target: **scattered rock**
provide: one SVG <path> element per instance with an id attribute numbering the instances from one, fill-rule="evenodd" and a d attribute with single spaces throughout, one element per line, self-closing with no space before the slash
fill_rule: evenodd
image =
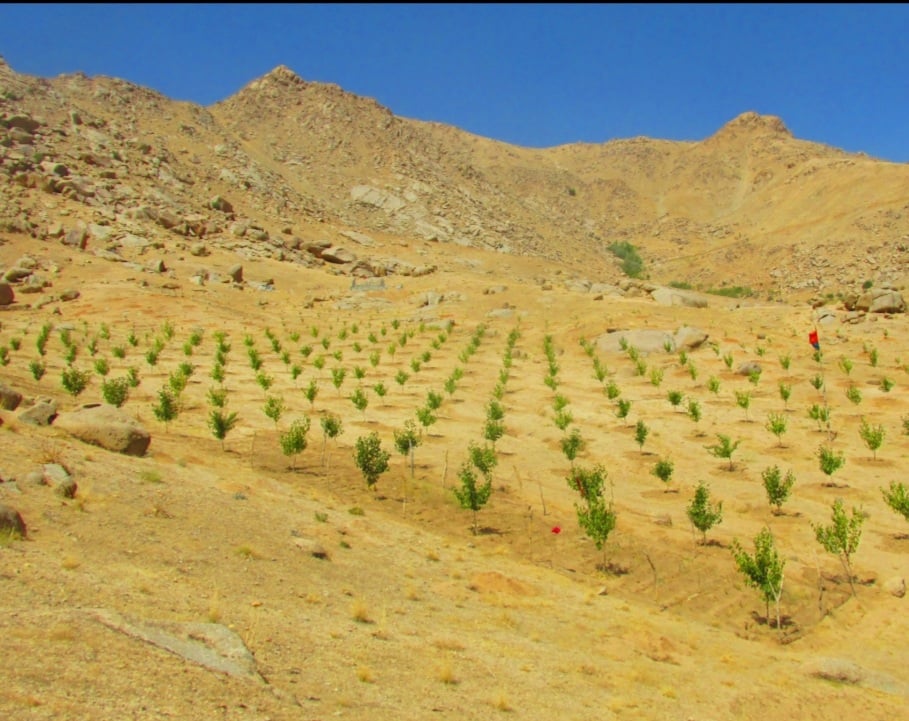
<path id="1" fill-rule="evenodd" d="M 0 409 L 11 411 L 15 411 L 22 401 L 23 397 L 21 393 L 10 387 L 0 382 Z"/>
<path id="2" fill-rule="evenodd" d="M 4 504 L 0 504 L 0 532 L 5 534 L 10 533 L 17 535 L 23 538 L 27 537 L 27 530 L 26 525 L 22 517 L 16 509 Z"/>
<path id="3" fill-rule="evenodd" d="M 80 440 L 113 451 L 133 456 L 141 456 L 145 454 L 150 444 L 151 438 L 149 433 L 132 417 L 120 409 L 108 404 L 89 404 L 70 412 L 59 414 L 55 420 L 53 425 Z"/>

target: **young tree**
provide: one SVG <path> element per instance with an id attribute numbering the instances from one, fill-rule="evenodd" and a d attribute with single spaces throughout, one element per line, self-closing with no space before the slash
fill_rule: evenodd
<path id="1" fill-rule="evenodd" d="M 782 505 L 788 498 L 795 480 L 792 470 L 788 470 L 784 478 L 778 466 L 774 465 L 765 469 L 762 473 L 762 481 L 770 504 L 774 509 L 773 511 L 774 515 L 780 515 L 782 511 Z"/>
<path id="2" fill-rule="evenodd" d="M 663 483 L 667 485 L 666 491 L 668 491 L 668 483 L 670 482 L 674 469 L 674 463 L 669 459 L 659 459 L 651 470 L 651 474 L 660 479 Z"/>
<path id="3" fill-rule="evenodd" d="M 641 454 L 643 451 L 643 446 L 649 434 L 649 429 L 643 420 L 638 420 L 635 429 L 635 439 L 639 447 Z"/>
<path id="4" fill-rule="evenodd" d="M 717 434 L 718 443 L 711 446 L 706 447 L 709 452 L 715 457 L 729 460 L 728 470 L 733 470 L 735 466 L 731 457 L 741 442 L 739 439 L 733 443 L 730 437 L 723 434 Z"/>
<path id="5" fill-rule="evenodd" d="M 338 395 L 340 396 L 340 388 L 343 383 L 346 376 L 346 369 L 342 367 L 331 368 L 332 383 L 338 391 Z"/>
<path id="6" fill-rule="evenodd" d="M 415 450 L 422 442 L 422 434 L 417 430 L 413 420 L 407 420 L 404 424 L 404 428 L 399 430 L 394 430 L 394 443 L 397 450 L 401 455 L 409 457 L 411 479 L 414 478 L 415 471 L 414 460 Z"/>
<path id="7" fill-rule="evenodd" d="M 177 417 L 179 410 L 177 400 L 170 390 L 166 388 L 162 388 L 158 394 L 158 400 L 157 404 L 153 406 L 153 412 L 156 418 L 165 424 L 165 431 L 167 432 L 169 423 Z"/>
<path id="8" fill-rule="evenodd" d="M 354 460 L 363 475 L 369 488 L 375 490 L 377 482 L 381 475 L 387 471 L 390 453 L 382 449 L 379 434 L 375 431 L 366 436 L 356 438 Z"/>
<path id="9" fill-rule="evenodd" d="M 720 386 L 720 381 L 716 376 L 711 376 L 708 380 L 707 384 L 708 390 L 716 395 L 718 393 Z"/>
<path id="10" fill-rule="evenodd" d="M 307 446 L 307 437 L 310 427 L 310 419 L 305 416 L 303 418 L 293 421 L 290 427 L 287 431 L 280 434 L 280 444 L 284 455 L 292 458 L 292 470 L 295 470 L 295 462 L 296 456 L 304 451 Z"/>
<path id="11" fill-rule="evenodd" d="M 585 443 L 578 429 L 574 428 L 571 433 L 565 436 L 561 440 L 561 447 L 564 454 L 572 466 L 577 456 L 585 447 Z"/>
<path id="12" fill-rule="evenodd" d="M 462 509 L 473 511 L 473 521 L 472 531 L 475 536 L 479 533 L 478 522 L 478 511 L 484 507 L 490 498 L 492 490 L 491 479 L 487 477 L 479 486 L 477 476 L 471 463 L 466 461 L 461 466 L 459 473 L 461 488 L 456 487 L 452 489 Z"/>
<path id="13" fill-rule="evenodd" d="M 69 366 L 62 371 L 61 380 L 62 385 L 67 392 L 75 398 L 83 392 L 87 386 L 89 381 L 89 374 L 71 366 Z"/>
<path id="14" fill-rule="evenodd" d="M 214 437 L 220 441 L 222 450 L 224 449 L 224 441 L 227 435 L 235 426 L 238 420 L 238 415 L 236 412 L 228 413 L 220 407 L 214 407 L 210 412 L 208 423 L 210 429 Z"/>
<path id="15" fill-rule="evenodd" d="M 852 569 L 852 558 L 858 548 L 861 537 L 861 528 L 867 516 L 864 512 L 853 508 L 851 517 L 847 517 L 842 499 L 835 499 L 832 509 L 832 524 L 825 526 L 812 524 L 817 541 L 829 552 L 838 556 L 847 574 L 853 596 L 855 595 L 854 575 Z"/>
<path id="16" fill-rule="evenodd" d="M 681 403 L 683 399 L 683 392 L 676 390 L 670 390 L 667 394 L 667 398 L 669 402 L 674 408 L 678 408 Z"/>
<path id="17" fill-rule="evenodd" d="M 317 381 L 313 377 L 303 391 L 306 398 L 309 401 L 311 410 L 313 409 L 315 400 L 318 394 L 318 390 L 319 390 Z"/>
<path id="18" fill-rule="evenodd" d="M 909 491 L 906 486 L 901 482 L 891 481 L 889 488 L 882 491 L 884 500 L 889 507 L 898 514 L 902 515 L 905 520 L 909 521 Z"/>
<path id="19" fill-rule="evenodd" d="M 744 576 L 747 585 L 760 591 L 765 604 L 765 619 L 770 622 L 769 613 L 770 603 L 774 602 L 776 609 L 776 628 L 781 629 L 780 601 L 782 593 L 785 561 L 776 550 L 773 537 L 769 529 L 765 527 L 754 540 L 754 556 L 748 554 L 736 539 L 732 543 L 732 551 L 738 569 Z"/>
<path id="20" fill-rule="evenodd" d="M 494 448 L 488 445 L 480 446 L 477 443 L 470 442 L 468 449 L 470 460 L 473 466 L 483 474 L 484 478 L 491 481 L 493 471 L 497 465 L 498 459 Z"/>
<path id="21" fill-rule="evenodd" d="M 323 432 L 322 462 L 324 467 L 328 468 L 328 458 L 326 452 L 328 438 L 334 439 L 339 436 L 343 431 L 343 424 L 341 419 L 338 415 L 328 412 L 320 418 L 320 422 Z"/>
<path id="22" fill-rule="evenodd" d="M 787 419 L 782 413 L 771 413 L 768 416 L 766 428 L 778 438 L 778 446 L 782 447 L 781 435 L 787 430 Z"/>
<path id="23" fill-rule="evenodd" d="M 627 418 L 633 401 L 626 399 L 617 399 L 617 407 L 614 414 L 620 419 L 624 420 L 627 426 Z"/>
<path id="24" fill-rule="evenodd" d="M 275 396 L 267 396 L 263 411 L 266 416 L 274 422 L 276 428 L 285 408 L 283 398 Z"/>
<path id="25" fill-rule="evenodd" d="M 579 525 L 594 543 L 597 549 L 603 551 L 603 557 L 601 567 L 604 571 L 607 567 L 605 544 L 616 525 L 617 517 L 612 501 L 607 503 L 601 495 L 589 499 L 585 504 L 575 504 L 576 511 Z"/>
<path id="26" fill-rule="evenodd" d="M 745 391 L 740 391 L 736 390 L 735 393 L 737 405 L 744 410 L 746 420 L 749 420 L 748 411 L 750 407 L 752 397 L 751 392 Z"/>
<path id="27" fill-rule="evenodd" d="M 690 397 L 687 406 L 687 416 L 696 424 L 701 420 L 702 414 L 701 407 L 699 401 Z M 698 431 L 697 435 L 702 435 L 702 433 Z"/>
<path id="28" fill-rule="evenodd" d="M 102 396 L 106 403 L 113 405 L 119 408 L 125 403 L 129 396 L 129 383 L 127 378 L 123 377 L 102 380 L 101 390 Z"/>
<path id="29" fill-rule="evenodd" d="M 885 431 L 883 425 L 870 425 L 863 416 L 859 432 L 860 436 L 868 448 L 872 451 L 874 460 L 876 460 L 876 451 L 882 446 L 885 436 Z"/>
<path id="30" fill-rule="evenodd" d="M 828 478 L 826 485 L 834 485 L 832 481 L 832 475 L 846 463 L 842 452 L 836 452 L 832 449 L 823 445 L 818 448 L 818 454 L 820 469 Z"/>
<path id="31" fill-rule="evenodd" d="M 779 392 L 781 398 L 784 402 L 784 408 L 788 410 L 788 402 L 791 396 L 791 384 L 787 384 L 780 382 L 778 386 Z"/>
<path id="32" fill-rule="evenodd" d="M 710 494 L 708 486 L 701 480 L 695 491 L 695 495 L 687 507 L 687 515 L 693 526 L 702 533 L 700 544 L 703 545 L 707 543 L 706 535 L 708 531 L 722 521 L 722 500 L 712 504 L 710 500 Z"/>
<path id="33" fill-rule="evenodd" d="M 365 411 L 369 403 L 368 398 L 364 390 L 358 387 L 354 391 L 350 397 L 351 401 L 358 410 L 365 415 Z"/>

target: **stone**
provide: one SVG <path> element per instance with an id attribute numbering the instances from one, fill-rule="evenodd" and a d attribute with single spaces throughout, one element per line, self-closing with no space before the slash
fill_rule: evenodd
<path id="1" fill-rule="evenodd" d="M 15 509 L 5 504 L 0 504 L 0 532 L 5 534 L 9 533 L 17 535 L 23 538 L 27 537 L 27 530 L 25 522 L 19 512 Z"/>
<path id="2" fill-rule="evenodd" d="M 133 456 L 144 456 L 151 442 L 150 434 L 139 422 L 122 410 L 108 404 L 87 404 L 74 411 L 59 414 L 53 423 L 54 427 L 59 428 L 81 441 L 113 451 Z"/>

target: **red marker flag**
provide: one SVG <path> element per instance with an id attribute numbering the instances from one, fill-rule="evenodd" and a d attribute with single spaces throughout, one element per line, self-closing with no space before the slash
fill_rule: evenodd
<path id="1" fill-rule="evenodd" d="M 809 343 L 813 346 L 815 350 L 820 350 L 819 339 L 818 334 L 816 330 L 814 330 L 809 333 Z"/>

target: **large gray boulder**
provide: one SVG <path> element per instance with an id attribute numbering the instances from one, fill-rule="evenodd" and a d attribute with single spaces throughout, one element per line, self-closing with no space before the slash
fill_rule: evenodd
<path id="1" fill-rule="evenodd" d="M 74 411 L 59 414 L 52 425 L 63 430 L 79 440 L 113 451 L 133 456 L 144 456 L 151 442 L 150 433 L 133 418 L 117 407 L 107 404 L 87 404 Z"/>
<path id="2" fill-rule="evenodd" d="M 651 297 L 661 306 L 680 307 L 703 308 L 708 306 L 707 298 L 700 294 L 692 291 L 668 287 L 660 287 L 651 291 Z"/>

